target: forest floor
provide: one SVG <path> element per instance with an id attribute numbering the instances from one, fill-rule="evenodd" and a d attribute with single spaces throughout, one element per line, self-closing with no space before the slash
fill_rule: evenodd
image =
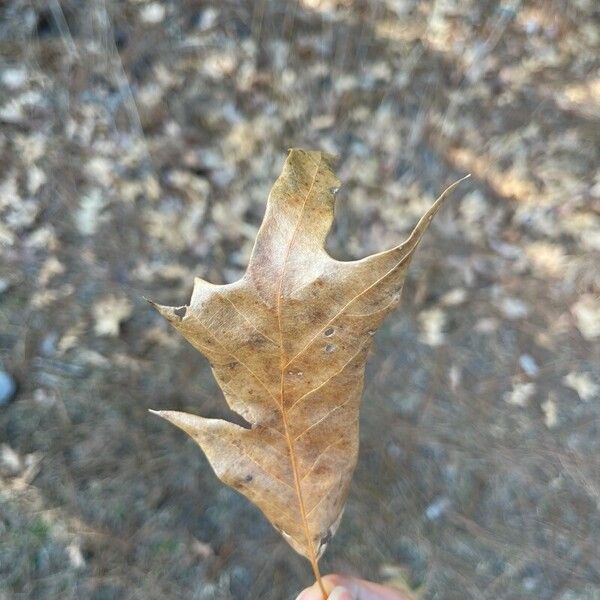
<path id="1" fill-rule="evenodd" d="M 142 298 L 178 306 L 188 301 L 194 275 L 221 284 L 242 275 L 270 190 L 290 147 L 319 148 L 337 155 L 341 188 L 329 249 L 338 259 L 355 258 L 398 244 L 446 184 L 472 172 L 437 218 L 416 254 L 399 309 L 378 333 L 368 367 L 361 419 L 361 453 L 343 521 L 322 562 L 323 572 L 349 572 L 378 581 L 403 582 L 425 599 L 600 599 L 600 12 L 594 0 L 524 2 L 467 0 L 143 2 L 10 0 L 0 6 L 0 369 L 19 385 L 13 399 L 6 376 L 0 390 L 0 598 L 289 600 L 312 580 L 308 563 L 296 555 L 251 504 L 217 480 L 199 449 L 179 431 L 148 413 L 148 409 L 178 409 L 214 418 L 228 413 L 206 361 L 165 324 Z"/>

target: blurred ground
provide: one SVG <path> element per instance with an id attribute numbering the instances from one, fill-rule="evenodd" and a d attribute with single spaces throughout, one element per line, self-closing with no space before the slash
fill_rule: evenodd
<path id="1" fill-rule="evenodd" d="M 194 274 L 220 284 L 242 274 L 269 190 L 290 146 L 325 149 L 338 155 L 342 188 L 330 250 L 338 258 L 356 257 L 397 244 L 442 188 L 468 171 L 474 174 L 438 217 L 417 254 L 400 311 L 384 325 L 369 363 L 362 418 L 361 457 L 342 524 L 323 561 L 323 571 L 345 571 L 381 581 L 403 579 L 429 599 L 600 599 L 600 173 L 600 12 L 595 0 L 503 2 L 445 0 L 194 2 L 11 0 L 0 6 L 0 368 L 19 383 L 15 399 L 0 406 L 0 598 L 186 599 L 287 599 L 312 581 L 308 564 L 297 556 L 247 501 L 218 482 L 198 449 L 184 435 L 146 411 L 170 407 L 213 417 L 225 414 L 224 403 L 204 360 L 166 326 L 141 297 L 176 305 L 188 300 Z"/>

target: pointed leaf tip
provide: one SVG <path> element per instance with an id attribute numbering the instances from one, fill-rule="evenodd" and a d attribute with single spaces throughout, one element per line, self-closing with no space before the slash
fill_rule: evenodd
<path id="1" fill-rule="evenodd" d="M 170 322 L 181 322 L 186 315 L 188 307 L 187 305 L 179 306 L 177 307 L 161 305 L 151 300 L 147 300 L 164 318 Z"/>
<path id="2" fill-rule="evenodd" d="M 145 296 L 142 296 L 143 300 L 145 301 L 149 304 L 155 309 L 158 310 L 158 307 L 159 305 L 151 299 Z"/>

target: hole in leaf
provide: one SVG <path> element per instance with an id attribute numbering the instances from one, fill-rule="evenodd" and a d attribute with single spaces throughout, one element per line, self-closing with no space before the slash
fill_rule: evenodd
<path id="1" fill-rule="evenodd" d="M 327 532 L 327 534 L 321 538 L 320 542 L 320 546 L 322 546 L 328 544 L 331 540 L 333 536 L 331 531 L 330 528 Z"/>
<path id="2" fill-rule="evenodd" d="M 185 317 L 187 310 L 187 306 L 181 306 L 183 307 L 179 307 L 174 310 L 174 314 L 179 317 L 183 319 Z"/>
<path id="3" fill-rule="evenodd" d="M 331 328 L 326 329 L 324 333 L 325 336 L 328 337 L 332 336 L 334 334 L 334 330 L 335 331 L 333 327 L 329 327 Z"/>
<path id="4" fill-rule="evenodd" d="M 324 352 L 330 353 L 334 351 L 335 349 L 335 345 L 331 344 L 327 344 L 324 349 L 326 351 Z"/>

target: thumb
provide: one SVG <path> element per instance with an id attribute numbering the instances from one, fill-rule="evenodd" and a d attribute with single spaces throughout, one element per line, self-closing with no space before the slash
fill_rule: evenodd
<path id="1" fill-rule="evenodd" d="M 341 586 L 336 586 L 332 591 L 327 600 L 353 600 L 353 597 L 347 589 Z"/>
<path id="2" fill-rule="evenodd" d="M 326 589 L 331 590 L 328 596 L 328 600 L 354 600 L 354 596 L 348 591 L 348 589 L 342 586 L 333 586 L 325 581 Z M 296 600 L 323 600 L 323 596 L 318 584 L 315 584 L 301 593 Z"/>

